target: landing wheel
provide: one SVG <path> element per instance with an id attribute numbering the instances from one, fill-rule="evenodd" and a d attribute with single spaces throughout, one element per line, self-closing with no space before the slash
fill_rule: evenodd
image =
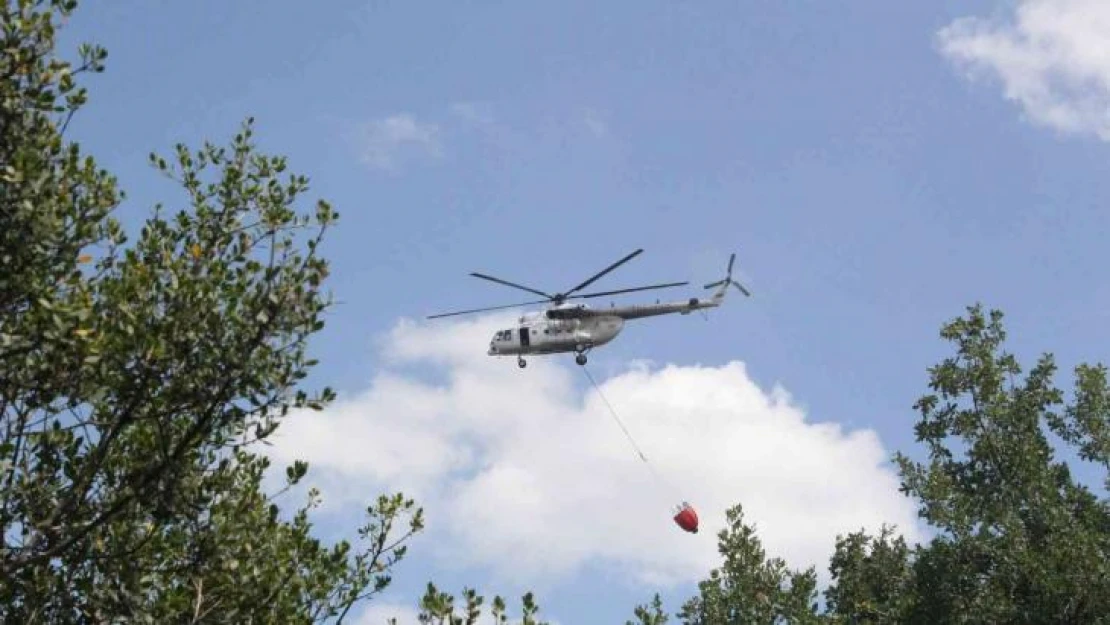
<path id="1" fill-rule="evenodd" d="M 522 358 L 518 358 L 518 367 L 523 368 L 527 367 L 527 362 Z"/>
<path id="2" fill-rule="evenodd" d="M 575 356 L 575 361 L 578 365 L 583 366 L 587 363 L 587 358 L 584 353 L 580 353 Z"/>

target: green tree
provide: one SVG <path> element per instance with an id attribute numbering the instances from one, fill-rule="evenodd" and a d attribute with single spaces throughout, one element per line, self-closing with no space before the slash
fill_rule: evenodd
<path id="1" fill-rule="evenodd" d="M 727 527 L 718 533 L 718 550 L 724 560 L 722 566 L 711 571 L 708 578 L 699 583 L 699 594 L 685 603 L 677 615 L 685 625 L 713 625 L 786 622 L 803 624 L 819 622 L 816 603 L 817 595 L 815 570 L 791 571 L 781 558 L 768 558 L 753 526 L 744 523 L 742 506 L 738 504 L 727 510 Z"/>
<path id="2" fill-rule="evenodd" d="M 1000 311 L 986 312 L 974 305 L 965 316 L 945 324 L 940 335 L 955 345 L 957 353 L 929 371 L 931 392 L 915 404 L 921 416 L 914 431 L 929 453 L 927 463 L 914 462 L 900 453 L 897 457 L 903 478 L 903 491 L 921 501 L 920 517 L 939 530 L 939 536 L 915 555 L 914 607 L 909 618 L 917 622 L 1014 623 L 1105 623 L 1110 616 L 1110 503 L 1076 480 L 1048 436 L 1054 434 L 1081 459 L 1110 471 L 1110 391 L 1104 366 L 1080 365 L 1075 370 L 1075 393 L 1070 404 L 1053 381 L 1057 368 L 1052 354 L 1043 354 L 1025 377 L 1015 357 L 1003 349 L 1006 336 Z"/>
<path id="3" fill-rule="evenodd" d="M 633 613 L 636 621 L 626 621 L 626 625 L 667 625 L 669 618 L 664 610 L 661 598 L 657 592 L 653 597 L 651 603 L 646 605 L 642 604 L 635 607 Z"/>
<path id="4" fill-rule="evenodd" d="M 830 562 L 831 583 L 825 591 L 826 613 L 834 623 L 873 624 L 903 622 L 910 596 L 913 573 L 910 548 L 901 536 L 895 536 L 893 527 L 884 526 L 878 536 L 872 537 L 862 530 L 837 539 L 835 552 Z"/>
<path id="5" fill-rule="evenodd" d="M 462 614 L 458 613 L 455 596 L 440 590 L 432 583 L 428 583 L 425 594 L 420 601 L 420 610 L 417 621 L 425 625 L 476 625 L 483 614 L 482 608 L 486 599 L 471 588 L 464 588 L 461 595 L 465 603 Z M 549 625 L 545 622 L 536 619 L 539 609 L 531 592 L 521 598 L 522 615 L 519 625 Z M 495 625 L 507 625 L 509 621 L 506 602 L 501 596 L 495 596 L 490 605 L 490 615 Z M 397 625 L 396 618 L 389 620 L 389 625 Z"/>
<path id="6" fill-rule="evenodd" d="M 262 483 L 269 461 L 255 452 L 293 408 L 321 408 L 334 396 L 328 388 L 312 394 L 300 387 L 314 363 L 307 355 L 308 337 L 321 329 L 329 301 L 320 288 L 328 272 L 318 244 L 338 216 L 325 201 L 306 212 L 299 207 L 309 184 L 304 176 L 286 173 L 286 159 L 257 152 L 249 121 L 228 146 L 177 147 L 172 159 L 151 155 L 156 168 L 181 184 L 183 207 L 169 216 L 159 205 L 131 245 L 112 213 L 124 198 L 113 178 L 64 136 L 66 126 L 87 98 L 77 79 L 82 73 L 102 71 L 105 51 L 83 45 L 76 67 L 54 56 L 56 23 L 77 8 L 75 0 L 9 0 L 0 12 L 0 137 L 0 583 L 0 621 L 15 623 L 111 621 L 146 622 L 312 622 L 344 615 L 357 601 L 385 588 L 409 536 L 422 528 L 422 512 L 400 494 L 381 498 L 369 508 L 359 550 L 344 541 L 328 547 L 312 537 L 308 515 L 317 493 L 285 519 Z M 286 472 L 289 487 L 303 479 L 308 467 L 298 462 Z"/>

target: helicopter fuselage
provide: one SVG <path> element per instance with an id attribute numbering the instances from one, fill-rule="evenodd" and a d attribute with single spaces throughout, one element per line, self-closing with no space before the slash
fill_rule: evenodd
<path id="1" fill-rule="evenodd" d="M 555 306 L 545 311 L 526 314 L 519 318 L 516 327 L 497 331 L 491 339 L 487 354 L 493 356 L 515 356 L 551 354 L 572 352 L 583 355 L 591 349 L 609 343 L 619 335 L 627 320 L 670 314 L 688 314 L 696 310 L 719 306 L 724 296 L 725 284 L 708 301 L 697 298 L 671 302 L 593 309 L 583 304 Z"/>
<path id="2" fill-rule="evenodd" d="M 524 316 L 516 327 L 497 332 L 490 342 L 488 355 L 498 356 L 584 352 L 592 348 L 609 343 L 622 331 L 624 323 L 622 318 L 610 315 L 568 319 L 549 319 L 544 317 L 540 315 Z"/>

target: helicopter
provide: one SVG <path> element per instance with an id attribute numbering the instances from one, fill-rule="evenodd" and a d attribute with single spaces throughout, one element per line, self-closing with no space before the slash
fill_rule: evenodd
<path id="1" fill-rule="evenodd" d="M 703 300 L 696 297 L 671 302 L 618 306 L 611 304 L 609 308 L 591 308 L 583 303 L 571 303 L 567 300 L 594 298 L 626 293 L 683 286 L 690 282 L 676 282 L 582 294 L 574 294 L 643 252 L 641 247 L 566 292 L 552 294 L 481 273 L 471 272 L 471 276 L 529 292 L 546 298 L 542 300 L 430 315 L 426 319 L 431 319 L 540 304 L 551 304 L 546 310 L 529 312 L 520 316 L 515 327 L 497 331 L 491 339 L 487 353 L 491 356 L 516 356 L 519 368 L 528 366 L 524 356 L 575 353 L 575 363 L 584 366 L 587 362 L 587 352 L 610 342 L 621 332 L 627 320 L 677 313 L 685 315 L 698 310 L 721 306 L 729 286 L 733 286 L 746 296 L 752 296 L 747 288 L 731 278 L 736 254 L 730 256 L 725 278 L 705 285 L 705 289 L 718 288 L 709 299 Z"/>

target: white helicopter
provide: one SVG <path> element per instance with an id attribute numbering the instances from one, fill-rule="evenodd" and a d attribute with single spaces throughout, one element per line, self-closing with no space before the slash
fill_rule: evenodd
<path id="1" fill-rule="evenodd" d="M 700 300 L 695 297 L 684 300 L 651 304 L 643 304 L 592 309 L 585 304 L 570 304 L 567 300 L 592 298 L 638 291 L 683 286 L 689 282 L 678 282 L 584 294 L 572 295 L 641 253 L 643 249 L 638 249 L 565 293 L 550 294 L 484 274 L 474 272 L 469 275 L 540 295 L 547 299 L 542 300 L 432 315 L 426 318 L 431 319 L 551 302 L 551 306 L 544 311 L 530 312 L 520 316 L 516 327 L 498 331 L 493 335 L 487 354 L 493 356 L 517 356 L 519 368 L 526 367 L 525 355 L 542 355 L 574 352 L 576 364 L 586 365 L 587 353 L 594 348 L 609 343 L 622 331 L 626 320 L 676 313 L 685 315 L 697 310 L 720 306 L 730 285 L 734 286 L 746 296 L 752 295 L 744 286 L 731 278 L 735 254 L 730 255 L 726 278 L 706 285 L 706 289 L 719 287 L 709 300 Z"/>

